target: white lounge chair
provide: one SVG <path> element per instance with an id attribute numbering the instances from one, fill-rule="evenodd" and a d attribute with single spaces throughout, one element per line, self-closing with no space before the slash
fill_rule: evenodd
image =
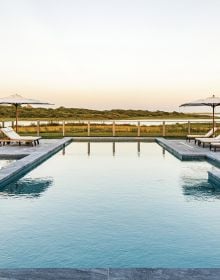
<path id="1" fill-rule="evenodd" d="M 217 143 L 213 142 L 215 143 L 210 143 L 210 150 L 212 150 L 212 147 L 215 152 L 216 152 L 217 148 L 220 148 L 220 142 L 215 142 Z"/>
<path id="2" fill-rule="evenodd" d="M 209 130 L 205 135 L 192 135 L 194 134 L 190 135 L 192 134 L 187 135 L 187 140 L 189 140 L 190 143 L 190 140 L 194 139 L 196 144 L 196 141 L 197 143 L 196 138 L 208 138 L 212 136 L 217 130 L 219 128 L 215 127 L 213 132 L 213 129 Z"/>
<path id="3" fill-rule="evenodd" d="M 201 145 L 202 144 L 204 148 L 205 146 L 205 144 L 218 143 L 220 142 L 220 135 L 216 136 L 218 137 L 210 138 L 196 138 L 196 140 L 198 143 L 198 145 Z"/>
<path id="4" fill-rule="evenodd" d="M 4 145 L 7 143 L 7 144 L 12 143 L 19 143 L 17 144 L 21 145 L 21 143 L 27 144 L 31 144 L 34 145 L 39 144 L 39 139 L 40 141 L 41 137 L 25 136 L 21 136 L 14 131 L 13 128 L 9 127 L 5 127 L 7 128 L 1 128 L 1 132 L 6 136 L 6 138 L 0 139 L 0 143 Z"/>

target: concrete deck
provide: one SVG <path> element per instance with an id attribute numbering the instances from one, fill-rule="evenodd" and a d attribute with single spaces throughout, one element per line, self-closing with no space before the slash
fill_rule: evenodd
<path id="1" fill-rule="evenodd" d="M 162 138 L 156 138 L 156 142 L 168 151 L 179 159 L 182 160 L 206 160 L 216 166 L 216 168 L 212 171 L 208 172 L 208 177 L 210 182 L 214 183 L 216 185 L 220 186 L 220 169 L 217 167 L 220 167 L 220 151 L 214 152 L 209 150 L 208 146 L 204 148 L 194 144 L 194 141 L 188 142 L 185 140 L 169 140 Z"/>
<path id="2" fill-rule="evenodd" d="M 3 187 L 8 184 L 18 179 L 24 175 L 38 165 L 51 156 L 67 144 L 71 142 L 71 138 L 65 138 L 61 139 L 54 139 L 50 140 L 44 139 L 41 140 L 39 145 L 33 147 L 25 145 L 20 146 L 12 144 L 0 147 L 0 158 L 20 159 L 5 167 L 0 170 L 0 186 Z"/>
<path id="3" fill-rule="evenodd" d="M 143 268 L 137 269 L 132 269 L 16 269 L 0 270 L 0 279 L 9 280 L 53 280 L 57 279 L 72 280 L 220 280 L 220 269 L 151 269 Z"/>

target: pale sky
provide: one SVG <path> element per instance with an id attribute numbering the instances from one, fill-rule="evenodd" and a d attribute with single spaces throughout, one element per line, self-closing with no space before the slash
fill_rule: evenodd
<path id="1" fill-rule="evenodd" d="M 178 106 L 184 102 L 207 97 L 212 94 L 220 95 L 220 0 L 214 0 L 0 0 L 0 97 L 17 93 L 26 97 L 42 99 L 54 103 L 58 106 L 78 107 L 104 109 L 115 108 L 134 108 L 147 109 L 178 110 Z"/>

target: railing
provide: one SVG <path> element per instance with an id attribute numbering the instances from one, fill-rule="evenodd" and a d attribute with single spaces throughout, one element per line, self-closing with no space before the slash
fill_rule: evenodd
<path id="1" fill-rule="evenodd" d="M 58 121 L 54 120 L 48 121 L 41 120 L 31 121 L 19 121 L 18 133 L 23 134 L 35 134 L 40 136 L 49 137 L 80 136 L 119 136 L 132 136 L 136 137 L 147 136 L 179 137 L 183 137 L 191 133 L 195 134 L 207 132 L 212 126 L 212 122 L 210 119 L 190 120 L 165 120 L 159 119 L 161 120 L 76 120 L 72 120 Z M 10 126 L 14 127 L 15 122 L 2 122 L 0 126 Z M 216 126 L 220 123 L 217 119 Z"/>

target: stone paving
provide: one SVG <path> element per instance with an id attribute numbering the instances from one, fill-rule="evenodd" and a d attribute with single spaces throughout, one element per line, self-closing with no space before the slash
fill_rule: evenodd
<path id="1" fill-rule="evenodd" d="M 137 269 L 132 269 L 8 269 L 4 269 L 0 270 L 0 280 L 53 280 L 57 279 L 70 280 L 124 280 L 220 280 L 220 269 L 155 269 L 141 268 Z"/>
<path id="2" fill-rule="evenodd" d="M 220 186 L 220 150 L 215 152 L 212 151 L 207 147 L 204 148 L 194 144 L 194 141 L 189 142 L 185 140 L 169 140 L 162 138 L 158 138 L 157 137 L 156 142 L 160 145 L 179 159 L 182 160 L 206 160 L 216 166 L 216 168 L 208 173 L 209 180 L 213 183 L 219 186 Z"/>

